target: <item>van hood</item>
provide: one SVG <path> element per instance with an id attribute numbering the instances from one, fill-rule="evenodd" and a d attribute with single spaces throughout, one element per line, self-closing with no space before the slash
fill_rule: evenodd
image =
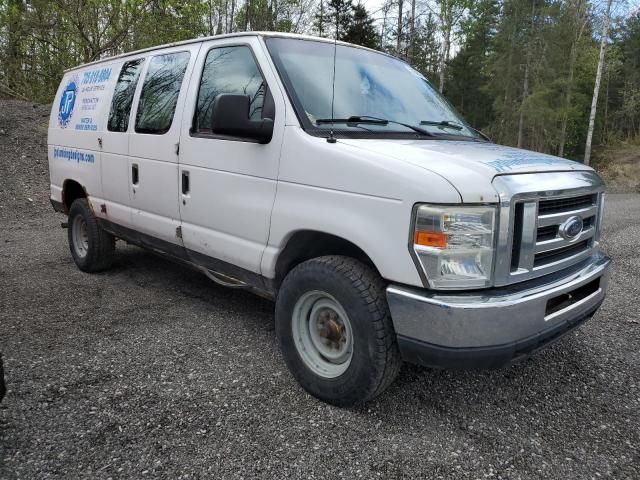
<path id="1" fill-rule="evenodd" d="M 406 140 L 341 139 L 340 142 L 354 147 L 384 155 L 434 172 L 449 181 L 459 193 L 463 202 L 498 202 L 498 194 L 491 184 L 495 176 L 522 173 L 565 171 L 583 171 L 592 169 L 580 163 L 545 154 L 483 142 L 471 141 L 427 140 Z"/>

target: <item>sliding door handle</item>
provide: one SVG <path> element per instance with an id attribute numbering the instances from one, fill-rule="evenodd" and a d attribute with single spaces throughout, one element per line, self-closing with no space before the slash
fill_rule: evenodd
<path id="1" fill-rule="evenodd" d="M 181 182 L 182 190 L 182 194 L 184 195 L 188 195 L 190 191 L 190 181 L 189 172 L 187 171 L 182 171 Z"/>
<path id="2" fill-rule="evenodd" d="M 132 169 L 131 173 L 132 183 L 136 187 L 139 183 L 139 168 L 137 164 L 132 164 Z"/>

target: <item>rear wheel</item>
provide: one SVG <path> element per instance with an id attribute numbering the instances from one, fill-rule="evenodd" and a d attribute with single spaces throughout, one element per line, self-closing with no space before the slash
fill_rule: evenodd
<path id="1" fill-rule="evenodd" d="M 87 199 L 79 198 L 73 202 L 69 211 L 68 224 L 68 239 L 71 253 L 74 261 L 80 270 L 87 272 L 98 272 L 109 268 L 112 264 L 115 248 L 115 238 L 100 227 L 95 216 L 89 206 Z"/>
<path id="2" fill-rule="evenodd" d="M 276 330 L 285 361 L 295 378 L 309 393 L 329 403 L 345 406 L 361 403 L 376 397 L 395 379 L 401 364 L 399 353 L 386 299 L 384 282 L 371 268 L 353 258 L 338 256 L 327 256 L 310 260 L 299 265 L 288 274 L 280 289 L 276 304 Z"/>

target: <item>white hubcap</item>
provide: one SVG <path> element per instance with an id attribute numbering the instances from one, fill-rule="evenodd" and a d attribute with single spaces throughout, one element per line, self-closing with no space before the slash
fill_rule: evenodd
<path id="1" fill-rule="evenodd" d="M 74 219 L 72 226 L 72 235 L 73 245 L 75 252 L 78 257 L 83 258 L 87 255 L 89 239 L 88 238 L 87 225 L 85 219 L 81 215 L 77 215 Z"/>
<path id="2" fill-rule="evenodd" d="M 298 353 L 306 366 L 319 376 L 326 378 L 334 378 L 343 374 L 349 367 L 353 354 L 353 334 L 349 319 L 344 309 L 336 299 L 327 293 L 319 291 L 306 292 L 297 302 L 293 310 L 292 331 L 295 345 Z"/>

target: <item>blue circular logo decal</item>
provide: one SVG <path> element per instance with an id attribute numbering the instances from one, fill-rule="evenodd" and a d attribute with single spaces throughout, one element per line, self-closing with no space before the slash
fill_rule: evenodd
<path id="1" fill-rule="evenodd" d="M 58 118 L 61 128 L 66 128 L 70 121 L 73 111 L 77 95 L 77 79 L 73 78 L 69 82 L 62 93 L 60 101 Z"/>

